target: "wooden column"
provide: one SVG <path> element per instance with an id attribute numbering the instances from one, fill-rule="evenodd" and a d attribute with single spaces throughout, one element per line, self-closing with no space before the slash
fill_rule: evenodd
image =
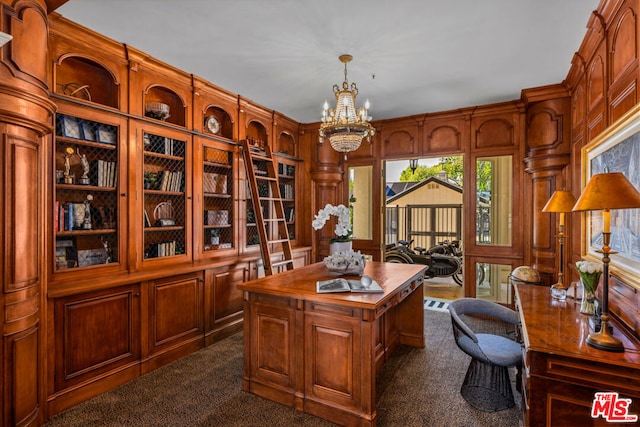
<path id="1" fill-rule="evenodd" d="M 542 213 L 542 209 L 555 190 L 573 190 L 570 186 L 570 162 L 571 158 L 570 129 L 570 102 L 569 93 L 560 85 L 545 87 L 523 91 L 523 97 L 527 103 L 527 114 L 525 171 L 529 174 L 525 184 L 526 190 L 530 195 L 526 217 L 530 220 L 523 235 L 530 236 L 530 242 L 525 242 L 525 261 L 540 271 L 546 284 L 556 283 L 558 267 L 557 241 L 558 227 L 557 214 Z M 570 253 L 570 247 L 565 247 L 565 253 Z M 566 218 L 570 222 L 570 214 Z M 568 270 L 566 264 L 563 269 Z"/>
<path id="2" fill-rule="evenodd" d="M 45 199 L 44 185 L 47 176 L 45 163 L 46 135 L 51 133 L 52 116 L 55 108 L 49 97 L 47 78 L 47 61 L 48 18 L 44 1 L 16 1 L 0 0 L 0 31 L 11 35 L 13 39 L 0 49 L 0 170 L 2 178 L 0 182 L 0 221 L 2 289 L 0 307 L 2 322 L 2 425 L 40 425 L 46 416 L 43 412 L 45 396 L 44 377 L 43 307 L 45 284 L 43 274 L 45 233 Z"/>

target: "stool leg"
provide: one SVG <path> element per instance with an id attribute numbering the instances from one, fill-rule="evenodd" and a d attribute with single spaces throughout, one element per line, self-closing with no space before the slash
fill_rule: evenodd
<path id="1" fill-rule="evenodd" d="M 467 371 L 461 390 L 461 394 L 468 403 L 475 408 L 487 412 L 499 411 L 513 407 L 515 404 L 507 367 L 496 366 L 488 364 L 472 359 Z"/>

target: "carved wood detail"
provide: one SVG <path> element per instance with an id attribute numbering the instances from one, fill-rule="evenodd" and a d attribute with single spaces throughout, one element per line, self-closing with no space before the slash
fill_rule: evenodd
<path id="1" fill-rule="evenodd" d="M 637 43 L 638 39 L 637 22 L 637 17 L 631 8 L 625 8 L 619 15 L 619 17 L 610 30 L 611 35 L 610 50 L 610 54 L 611 62 L 609 79 L 610 83 L 616 82 L 628 68 L 632 67 L 637 62 L 638 47 Z"/>
<path id="2" fill-rule="evenodd" d="M 511 147 L 515 145 L 514 135 L 515 129 L 512 122 L 502 118 L 490 118 L 484 121 L 480 121 L 475 130 L 475 140 L 473 146 L 476 149 L 498 147 Z"/>
<path id="3" fill-rule="evenodd" d="M 584 87 L 584 81 L 582 78 L 579 85 L 575 89 L 572 97 L 571 105 L 572 129 L 577 129 L 584 124 L 586 113 L 586 99 Z"/>
<path id="4" fill-rule="evenodd" d="M 602 56 L 599 55 L 594 58 L 589 67 L 589 71 L 587 77 L 587 103 L 589 110 L 594 109 L 597 103 L 603 100 L 605 92 L 604 87 L 604 62 Z"/>
<path id="5" fill-rule="evenodd" d="M 37 85 L 42 89 L 47 90 L 47 50 L 48 22 L 45 11 L 31 2 L 16 2 L 14 14 L 7 9 L 2 9 L 8 17 L 2 19 L 9 19 L 9 28 L 4 32 L 9 32 L 13 38 L 6 51 L 8 51 L 8 59 L 2 61 L 13 69 L 20 79 L 26 80 L 33 84 Z"/>
<path id="6" fill-rule="evenodd" d="M 417 149 L 415 133 L 414 132 L 418 129 L 408 129 L 405 128 L 401 129 L 393 129 L 387 131 L 383 130 L 383 143 L 382 154 L 384 158 L 410 157 L 417 155 Z"/>
<path id="7" fill-rule="evenodd" d="M 542 148 L 552 148 L 562 143 L 562 133 L 563 125 L 562 116 L 557 116 L 554 111 L 548 109 L 544 109 L 529 116 L 528 143 L 529 150 L 534 150 Z"/>
<path id="8" fill-rule="evenodd" d="M 427 134 L 425 148 L 423 151 L 426 153 L 441 152 L 459 152 L 463 150 L 462 132 L 460 128 L 450 124 L 440 124 L 429 129 L 429 133 Z M 427 126 L 425 126 L 425 131 L 427 131 Z"/>

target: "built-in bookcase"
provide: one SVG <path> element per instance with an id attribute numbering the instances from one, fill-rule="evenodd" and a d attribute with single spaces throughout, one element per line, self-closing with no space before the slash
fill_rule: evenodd
<path id="1" fill-rule="evenodd" d="M 85 268 L 119 262 L 118 210 L 119 144 L 119 130 L 117 126 L 66 114 L 58 114 L 56 118 L 54 195 L 53 218 L 53 230 L 55 238 L 55 262 L 54 271 Z"/>

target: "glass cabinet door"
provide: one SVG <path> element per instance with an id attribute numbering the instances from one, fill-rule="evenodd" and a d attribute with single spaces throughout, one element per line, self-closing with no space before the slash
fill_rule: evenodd
<path id="1" fill-rule="evenodd" d="M 203 218 L 202 227 L 202 250 L 206 252 L 232 248 L 235 246 L 233 228 L 234 220 L 233 197 L 233 152 L 219 148 L 205 145 L 202 152 L 202 214 Z"/>
<path id="2" fill-rule="evenodd" d="M 185 254 L 186 242 L 187 211 L 185 186 L 186 182 L 186 140 L 167 136 L 160 133 L 143 131 L 144 151 L 143 172 L 144 180 L 143 216 L 144 230 L 144 259 L 161 258 Z"/>
<path id="3" fill-rule="evenodd" d="M 296 216 L 295 218 L 296 211 L 295 200 L 296 196 L 295 192 L 296 186 L 296 165 L 287 163 L 280 162 L 278 165 L 278 177 L 280 189 L 280 194 L 283 206 L 285 219 L 290 240 L 295 240 L 296 236 Z"/>
<path id="4" fill-rule="evenodd" d="M 119 161 L 119 126 L 59 113 L 56 118 L 56 132 L 54 148 L 55 170 L 54 187 L 53 230 L 55 238 L 55 261 L 54 272 L 114 263 L 118 263 L 120 258 L 118 228 L 119 208 Z"/>

